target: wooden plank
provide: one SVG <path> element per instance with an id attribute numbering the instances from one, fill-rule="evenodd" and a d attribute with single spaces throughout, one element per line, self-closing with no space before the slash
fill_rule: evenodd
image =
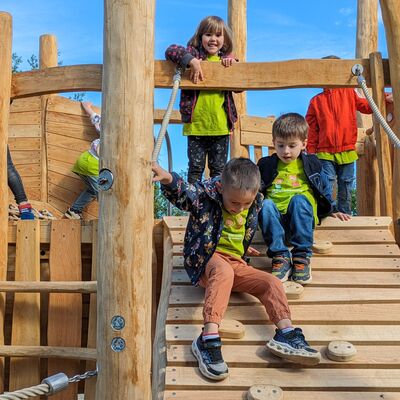
<path id="1" fill-rule="evenodd" d="M 83 109 L 80 102 L 75 101 L 62 96 L 52 96 L 48 103 L 48 111 L 55 112 L 70 114 L 74 115 L 87 116 L 86 112 Z M 94 105 L 92 107 L 95 112 L 100 113 L 100 108 Z"/>
<path id="2" fill-rule="evenodd" d="M 345 363 L 340 363 L 330 360 L 326 355 L 326 346 L 319 345 L 314 347 L 320 351 L 322 357 L 321 362 L 318 367 L 326 368 L 327 367 L 348 369 L 359 368 L 370 368 L 372 364 L 374 368 L 384 368 L 389 369 L 396 368 L 400 368 L 400 346 L 369 346 L 361 345 L 357 346 L 357 357 L 350 361 Z M 228 363 L 229 367 L 266 368 L 274 367 L 285 368 L 294 366 L 290 362 L 286 363 L 268 351 L 264 345 L 231 345 L 223 345 L 222 349 L 224 360 Z M 197 366 L 197 361 L 193 354 L 189 345 L 182 345 L 174 344 L 167 347 L 167 356 L 169 365 L 186 366 Z"/>
<path id="3" fill-rule="evenodd" d="M 38 220 L 32 221 L 17 221 L 17 228 L 15 270 L 15 280 L 19 283 L 26 281 L 40 281 L 40 225 Z M 15 293 L 14 300 L 11 345 L 21 345 L 36 346 L 40 345 L 40 295 L 32 293 Z M 40 366 L 39 359 L 27 357 L 10 358 L 10 375 L 9 379 L 10 391 L 32 386 L 37 385 L 40 380 Z"/>
<path id="4" fill-rule="evenodd" d="M 40 138 L 24 138 L 23 140 L 13 137 L 15 138 L 9 138 L 8 141 L 8 145 L 12 154 L 14 150 L 40 150 Z"/>
<path id="5" fill-rule="evenodd" d="M 61 174 L 51 171 L 49 171 L 48 178 L 48 182 L 54 185 L 56 185 L 66 189 L 76 194 L 77 195 L 85 188 L 85 184 L 84 183 L 78 176 L 72 177 Z"/>
<path id="6" fill-rule="evenodd" d="M 342 303 L 348 304 L 363 303 L 393 303 L 400 302 L 400 292 L 398 288 L 380 288 L 373 290 L 363 287 L 342 288 L 337 286 L 333 287 L 315 287 L 307 285 L 302 296 L 298 299 L 293 300 L 289 300 L 289 304 L 325 304 L 333 303 L 337 304 Z M 178 305 L 182 306 L 203 304 L 204 298 L 204 289 L 200 287 L 194 287 L 186 285 L 172 285 L 171 292 L 169 301 L 171 306 Z M 258 299 L 248 294 L 232 292 L 230 300 L 230 306 L 246 304 L 247 305 L 255 304 L 259 304 Z"/>
<path id="7" fill-rule="evenodd" d="M 173 110 L 171 114 L 171 116 L 169 120 L 169 124 L 182 124 L 180 112 L 177 110 Z M 161 124 L 165 114 L 165 110 L 159 109 L 155 109 L 154 112 L 154 123 L 157 124 Z"/>
<path id="8" fill-rule="evenodd" d="M 313 271 L 321 270 L 322 271 L 338 271 L 342 270 L 349 271 L 369 271 L 373 270 L 380 271 L 400 271 L 400 258 L 375 258 L 371 257 L 359 258 L 351 257 L 343 258 L 330 256 L 332 257 L 312 257 L 312 267 Z M 271 269 L 271 259 L 264 257 L 252 257 L 249 264 L 257 268 L 267 269 Z M 173 256 L 173 263 L 175 268 L 183 267 L 183 256 Z"/>
<path id="9" fill-rule="evenodd" d="M 39 346 L 0 346 L 0 355 L 8 357 L 23 357 L 28 353 L 30 357 L 41 358 L 63 358 L 75 360 L 96 360 L 97 355 L 95 348 L 81 348 L 65 347 Z"/>
<path id="10" fill-rule="evenodd" d="M 81 153 L 81 151 L 70 148 L 67 152 L 66 149 L 61 147 L 48 144 L 47 147 L 48 158 L 51 159 L 57 160 L 69 163 L 73 165 L 79 157 Z M 86 149 L 90 148 L 89 147 L 88 145 Z"/>
<path id="11" fill-rule="evenodd" d="M 41 135 L 41 126 L 39 125 L 10 125 L 8 131 L 8 136 L 11 138 L 40 137 Z"/>
<path id="12" fill-rule="evenodd" d="M 373 288 L 397 288 L 400 284 L 400 276 L 399 272 L 378 272 L 370 271 L 366 272 L 338 271 L 334 273 L 326 271 L 313 271 L 312 275 L 313 277 L 312 283 L 306 286 L 335 287 L 339 286 L 346 287 L 357 287 L 357 286 Z M 175 284 L 191 284 L 189 279 L 185 270 L 181 269 L 175 269 L 172 274 L 172 282 Z"/>
<path id="13" fill-rule="evenodd" d="M 262 134 L 268 134 L 272 135 L 272 127 L 275 117 L 258 117 L 254 116 L 242 115 L 240 122 L 242 131 L 254 132 Z"/>
<path id="14" fill-rule="evenodd" d="M 81 281 L 81 252 L 80 221 L 72 220 L 58 220 L 52 221 L 51 228 L 50 257 L 50 279 L 53 281 L 63 281 L 67 280 L 76 281 Z M 82 303 L 82 296 L 79 294 L 50 294 L 49 299 L 48 322 L 48 346 L 62 346 L 79 347 L 81 343 Z M 69 376 L 76 374 L 80 372 L 80 364 L 76 361 L 68 360 L 62 361 L 48 360 L 48 369 L 49 375 L 53 374 L 61 370 Z M 57 399 L 70 399 L 77 396 L 77 385 L 71 385 L 67 389 L 53 396 Z M 64 256 L 68 253 L 68 257 Z"/>
<path id="15" fill-rule="evenodd" d="M 40 160 L 40 151 L 28 150 L 16 150 L 12 152 L 12 158 L 15 165 L 16 165 L 39 164 Z"/>
<path id="16" fill-rule="evenodd" d="M 41 170 L 39 165 L 35 164 L 21 164 L 16 166 L 19 168 L 17 168 L 19 173 L 23 179 L 26 177 L 38 177 L 40 176 L 40 172 Z"/>
<path id="17" fill-rule="evenodd" d="M 98 134 L 95 129 L 95 128 L 91 122 L 89 116 L 85 113 L 80 115 L 76 115 L 64 112 L 54 112 L 48 109 L 47 118 L 47 122 L 53 122 L 66 125 L 76 125 L 85 127 L 89 127 L 92 132 L 94 136 L 98 136 Z"/>
<path id="18" fill-rule="evenodd" d="M 36 125 L 36 124 L 40 125 L 41 123 L 41 111 L 26 111 L 28 112 L 10 113 L 10 117 L 9 124 L 12 125 Z"/>
<path id="19" fill-rule="evenodd" d="M 328 257 L 331 255 L 338 257 L 364 257 L 369 257 L 373 256 L 386 257 L 391 258 L 400 256 L 400 251 L 399 247 L 395 244 L 372 244 L 368 245 L 358 244 L 345 245 L 341 244 L 334 244 L 333 250 L 331 254 L 314 254 L 314 257 Z M 174 245 L 173 250 L 175 255 L 182 254 L 183 250 L 183 245 Z M 256 244 L 252 247 L 260 251 L 265 252 L 265 246 Z"/>
<path id="20" fill-rule="evenodd" d="M 337 324 L 400 324 L 400 303 L 388 305 L 382 304 L 336 304 L 300 305 L 294 304 L 290 307 L 293 324 L 318 324 L 322 323 Z M 252 323 L 269 324 L 270 322 L 263 306 L 261 305 L 243 306 L 238 307 L 232 306 L 228 306 L 224 318 L 237 320 L 243 323 Z M 168 323 L 200 323 L 203 321 L 202 306 L 192 307 L 176 307 L 168 309 L 167 320 Z"/>
<path id="21" fill-rule="evenodd" d="M 62 123 L 56 122 L 46 121 L 46 132 L 51 133 L 58 133 L 62 132 L 66 136 L 84 140 L 91 141 L 98 137 L 98 136 L 95 132 L 93 127 L 78 125 L 69 125 Z"/>
<path id="22" fill-rule="evenodd" d="M 81 139 L 73 138 L 66 136 L 54 133 L 48 133 L 47 138 L 47 144 L 57 146 L 66 149 L 73 149 L 76 151 L 82 152 L 88 150 L 90 146 L 90 141 Z"/>
<path id="23" fill-rule="evenodd" d="M 25 293 L 91 293 L 96 292 L 97 288 L 97 282 L 95 281 L 69 282 L 71 281 L 50 282 L 46 281 L 37 282 L 29 281 L 17 282 L 11 281 L 0 281 L 0 292 Z"/>
<path id="24" fill-rule="evenodd" d="M 356 345 L 400 345 L 400 325 L 371 325 L 327 324 L 325 320 L 322 324 L 306 324 L 301 327 L 308 342 L 313 345 L 325 345 L 334 340 L 342 340 L 349 341 Z M 240 339 L 224 339 L 224 344 L 235 344 L 239 345 L 250 344 L 258 344 L 265 345 L 266 341 L 273 337 L 275 333 L 275 326 L 262 324 L 245 324 L 245 336 Z M 166 337 L 168 345 L 177 344 L 188 344 L 192 342 L 194 338 L 198 337 L 203 325 L 202 324 L 166 324 Z"/>
<path id="25" fill-rule="evenodd" d="M 75 174 L 71 171 L 73 164 L 64 162 L 57 160 L 49 159 L 48 162 L 48 170 L 50 171 L 57 172 L 57 173 L 72 177 L 76 177 L 76 174 Z"/>
<path id="26" fill-rule="evenodd" d="M 230 378 L 217 383 L 205 379 L 198 373 L 197 368 L 189 367 L 181 367 L 175 366 L 166 368 L 166 389 L 181 388 L 202 390 L 218 386 L 220 388 L 239 389 L 243 390 L 253 385 L 262 384 L 279 386 L 284 390 L 288 390 L 296 388 L 313 389 L 324 389 L 329 388 L 333 390 L 341 389 L 356 390 L 376 389 L 383 390 L 395 390 L 400 392 L 400 370 L 392 369 L 389 374 L 386 370 L 378 369 L 352 369 L 350 374 L 346 369 L 301 369 L 301 375 L 302 379 L 294 379 L 294 374 L 296 370 L 290 369 L 278 369 L 270 368 L 266 374 L 266 368 L 230 368 Z"/>
<path id="27" fill-rule="evenodd" d="M 37 97 L 32 97 L 21 99 L 17 99 L 13 101 L 10 107 L 11 114 L 12 113 L 22 112 L 29 111 L 40 111 L 41 109 L 41 100 L 39 96 L 35 96 Z"/>

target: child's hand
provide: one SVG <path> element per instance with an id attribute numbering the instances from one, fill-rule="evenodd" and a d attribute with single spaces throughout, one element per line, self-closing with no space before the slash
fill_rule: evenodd
<path id="1" fill-rule="evenodd" d="M 336 212 L 331 214 L 331 217 L 336 218 L 337 218 L 342 221 L 347 221 L 351 219 L 351 216 L 347 214 L 340 212 Z"/>
<path id="2" fill-rule="evenodd" d="M 88 107 L 91 108 L 93 104 L 91 103 L 93 102 L 87 101 L 82 101 L 81 103 L 84 108 Z"/>
<path id="3" fill-rule="evenodd" d="M 203 80 L 203 72 L 201 66 L 201 60 L 194 58 L 189 62 L 190 68 L 190 79 L 193 83 L 197 84 L 198 82 Z"/>
<path id="4" fill-rule="evenodd" d="M 250 246 L 247 250 L 246 255 L 249 256 L 259 256 L 261 253 L 257 250 L 254 248 Z"/>
<path id="5" fill-rule="evenodd" d="M 228 57 L 221 59 L 221 62 L 224 67 L 228 67 L 232 65 L 232 64 L 237 62 L 235 58 Z"/>
<path id="6" fill-rule="evenodd" d="M 391 92 L 389 93 L 385 93 L 385 99 L 387 103 L 393 103 L 393 93 Z"/>
<path id="7" fill-rule="evenodd" d="M 152 181 L 155 182 L 159 181 L 162 184 L 166 185 L 171 183 L 173 179 L 172 180 L 172 175 L 161 167 L 160 168 L 159 164 L 154 162 L 152 165 L 152 170 L 154 174 Z"/>

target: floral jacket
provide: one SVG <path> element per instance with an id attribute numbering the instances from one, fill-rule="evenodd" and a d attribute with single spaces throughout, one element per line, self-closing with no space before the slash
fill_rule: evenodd
<path id="1" fill-rule="evenodd" d="M 175 206 L 182 210 L 190 212 L 189 221 L 186 230 L 184 242 L 184 265 L 193 285 L 197 285 L 200 278 L 203 273 L 208 262 L 215 251 L 220 238 L 223 226 L 222 206 L 223 208 L 222 198 L 221 194 L 217 191 L 216 183 L 221 178 L 217 177 L 205 181 L 192 184 L 186 183 L 178 174 L 172 173 L 173 180 L 171 184 L 167 185 L 162 185 L 162 190 L 167 199 L 172 202 Z M 245 254 L 257 229 L 258 215 L 262 207 L 263 197 L 259 192 L 249 210 L 245 226 L 245 236 L 243 242 Z"/>
<path id="2" fill-rule="evenodd" d="M 171 61 L 183 68 L 186 68 L 191 60 L 195 58 L 203 60 L 207 59 L 207 53 L 202 47 L 198 49 L 192 46 L 185 47 L 175 44 L 168 47 L 165 53 L 166 59 Z M 200 91 L 198 90 L 181 90 L 180 107 L 182 122 L 187 123 L 191 123 L 192 116 Z M 234 129 L 234 124 L 237 120 L 237 111 L 234 102 L 233 96 L 231 91 L 224 91 L 225 100 L 224 103 L 224 108 L 228 118 L 228 126 L 230 131 Z M 220 57 L 223 58 L 227 56 L 225 53 L 219 53 Z"/>

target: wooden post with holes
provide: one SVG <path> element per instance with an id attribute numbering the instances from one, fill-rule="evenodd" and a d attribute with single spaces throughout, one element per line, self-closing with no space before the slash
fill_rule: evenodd
<path id="1" fill-rule="evenodd" d="M 375 146 L 376 148 L 375 135 L 365 138 L 365 152 L 360 157 L 356 164 L 357 171 L 356 175 L 357 183 L 357 211 L 358 215 L 365 215 L 369 216 L 380 215 L 379 186 L 379 177 Z M 378 0 L 358 0 L 357 5 L 357 21 L 356 44 L 356 58 L 368 58 L 370 53 L 377 51 L 378 27 Z M 359 127 L 370 128 L 373 124 L 371 116 L 359 113 L 357 113 L 357 121 Z"/>
<path id="2" fill-rule="evenodd" d="M 47 203 L 48 201 L 48 168 L 47 147 L 46 126 L 47 102 L 50 95 L 45 96 L 41 96 L 41 128 L 40 151 L 41 157 L 40 161 L 41 171 L 40 196 L 40 201 Z M 39 51 L 39 69 L 54 67 L 58 66 L 58 54 L 57 41 L 55 35 L 46 34 L 40 36 Z"/>
<path id="3" fill-rule="evenodd" d="M 114 399 L 151 400 L 150 374 L 151 370 L 152 234 L 153 226 L 153 200 L 151 162 L 151 154 L 153 146 L 153 108 L 154 74 L 154 0 L 105 0 L 104 51 L 101 155 L 100 168 L 107 168 L 113 173 L 114 179 L 111 189 L 100 192 L 97 263 L 98 291 L 98 307 L 97 344 L 99 371 L 96 390 L 96 400 Z M 116 322 L 123 322 L 118 316 L 124 319 L 124 327 L 118 324 L 111 326 L 114 317 Z"/>
<path id="4" fill-rule="evenodd" d="M 247 0 L 228 0 L 228 24 L 231 28 L 233 33 L 233 51 L 240 62 L 246 61 L 247 43 Z M 246 114 L 247 110 L 246 93 L 239 93 L 234 94 L 234 98 L 239 120 L 235 125 L 235 130 L 231 138 L 231 157 L 249 157 L 248 147 L 241 145 L 241 139 L 240 116 Z"/>
<path id="5" fill-rule="evenodd" d="M 8 250 L 8 196 L 7 173 L 7 145 L 11 86 L 12 52 L 12 19 L 10 14 L 4 12 L 0 12 L 0 107 L 0 280 L 5 281 L 7 274 Z M 0 292 L 0 326 L 3 327 L 5 311 L 5 294 Z M 0 358 L 0 394 L 4 389 L 4 358 Z M 4 345 L 4 333 L 2 327 L 0 330 L 0 345 Z"/>
<path id="6" fill-rule="evenodd" d="M 381 9 L 385 28 L 389 59 L 391 82 L 393 90 L 394 106 L 394 113 L 397 117 L 397 121 L 400 115 L 400 51 L 399 47 L 400 39 L 400 8 L 397 0 L 380 0 Z M 393 214 L 396 240 L 399 245 L 400 241 L 400 149 L 394 150 L 393 169 L 393 186 L 392 184 Z M 398 138 L 400 137 L 398 121 L 394 128 Z M 390 196 L 390 194 L 387 190 L 385 195 Z"/>

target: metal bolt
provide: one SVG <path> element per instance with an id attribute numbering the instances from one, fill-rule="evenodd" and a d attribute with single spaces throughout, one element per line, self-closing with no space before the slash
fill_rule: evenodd
<path id="1" fill-rule="evenodd" d="M 111 347 L 113 351 L 117 352 L 121 352 L 125 349 L 126 345 L 125 341 L 123 338 L 119 337 L 116 337 L 112 339 L 111 343 Z"/>
<path id="2" fill-rule="evenodd" d="M 125 320 L 122 316 L 118 315 L 116 315 L 112 317 L 111 324 L 111 328 L 116 331 L 118 331 L 122 330 L 125 326 Z"/>
<path id="3" fill-rule="evenodd" d="M 360 64 L 355 64 L 354 66 L 353 64 L 352 71 L 353 75 L 358 76 L 360 76 L 363 72 L 363 66 Z"/>
<path id="4" fill-rule="evenodd" d="M 114 181 L 113 173 L 108 169 L 104 168 L 99 171 L 98 185 L 100 190 L 105 191 L 109 190 L 112 186 Z"/>

